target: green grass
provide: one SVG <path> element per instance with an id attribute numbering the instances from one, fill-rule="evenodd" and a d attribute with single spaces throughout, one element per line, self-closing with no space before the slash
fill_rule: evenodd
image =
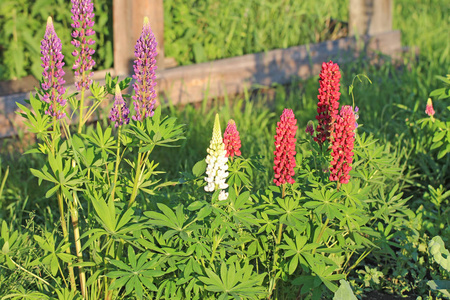
<path id="1" fill-rule="evenodd" d="M 226 1 L 208 0 L 204 1 L 188 0 L 168 0 L 164 2 L 165 20 L 165 56 L 174 57 L 178 63 L 182 65 L 201 62 L 259 52 L 277 48 L 285 48 L 335 38 L 336 34 L 329 33 L 327 21 L 331 18 L 343 21 L 348 19 L 346 0 L 305 1 L 287 0 L 274 1 L 268 0 L 251 0 L 247 1 L 235 0 Z"/>
<path id="2" fill-rule="evenodd" d="M 445 176 L 440 182 L 432 178 L 426 178 L 421 172 L 417 157 L 424 150 L 416 131 L 409 126 L 409 121 L 425 117 L 424 110 L 429 93 L 440 85 L 434 76 L 448 74 L 450 67 L 450 42 L 448 36 L 450 3 L 445 0 L 425 1 L 396 0 L 394 4 L 394 28 L 402 31 L 402 42 L 404 46 L 417 46 L 420 51 L 417 57 L 413 50 L 404 55 L 401 62 L 391 62 L 377 67 L 361 60 L 342 65 L 341 104 L 351 104 L 348 88 L 357 74 L 366 74 L 373 83 L 355 81 L 355 101 L 360 110 L 359 123 L 364 124 L 357 131 L 371 133 L 391 150 L 391 154 L 397 158 L 396 163 L 404 169 L 404 176 L 398 179 L 407 195 L 414 195 L 409 203 L 425 221 L 435 208 L 427 201 L 426 188 L 428 184 L 445 186 Z M 167 173 L 166 178 L 171 179 L 180 177 L 180 172 L 189 171 L 196 162 L 204 158 L 212 133 L 214 112 L 220 112 L 223 130 L 229 117 L 235 119 L 242 141 L 242 152 L 245 157 L 260 155 L 264 157 L 261 161 L 268 171 L 256 173 L 255 186 L 260 188 L 272 181 L 273 137 L 279 116 L 284 108 L 292 108 L 299 123 L 298 138 L 306 137 L 304 129 L 308 120 L 314 120 L 317 100 L 318 76 L 309 79 L 292 83 L 286 86 L 272 86 L 231 99 L 226 98 L 183 107 L 168 106 L 164 112 L 178 117 L 180 123 L 186 124 L 186 138 L 180 147 L 162 151 L 155 151 L 154 158 Z M 194 1 L 189 4 L 174 0 L 164 2 L 173 5 L 172 15 L 166 18 L 166 32 L 173 29 L 173 36 L 166 34 L 166 56 L 175 56 L 180 63 L 189 63 L 304 43 L 313 41 L 314 34 L 305 20 L 300 27 L 294 25 L 297 18 L 295 10 L 287 11 L 287 17 L 275 19 L 287 21 L 279 25 L 269 18 L 271 14 L 280 12 L 280 7 L 274 5 L 268 9 L 270 1 L 229 1 L 227 6 L 215 1 Z M 35 179 L 29 172 L 29 167 L 38 168 L 45 162 L 35 156 L 29 155 L 18 158 L 5 157 L 2 161 L 2 175 L 9 164 L 10 174 L 0 201 L 0 219 L 22 220 L 17 211 L 27 219 L 30 213 L 40 225 L 54 224 L 57 220 Z M 309 20 L 322 20 L 330 17 L 346 20 L 346 1 L 329 1 L 320 6 L 308 1 L 291 1 L 302 12 L 313 12 L 301 16 L 314 16 Z M 418 268 L 418 263 L 411 267 L 411 252 L 423 257 L 417 243 L 398 257 L 404 264 L 396 271 Z M 445 119 L 448 102 L 435 101 L 436 117 Z M 411 221 L 407 230 L 417 230 L 430 234 L 422 223 L 416 224 Z M 205 55 L 195 54 L 193 48 L 195 43 L 200 43 Z M 389 289 L 399 294 L 403 288 L 390 283 Z M 442 161 L 435 161 L 437 173 L 442 172 L 444 166 Z M 248 19 L 241 18 L 246 6 L 249 7 Z M 420 268 L 431 268 L 432 264 L 427 259 Z M 418 242 L 426 245 L 426 238 L 420 235 Z M 409 289 L 416 288 L 419 283 L 409 282 Z M 236 25 L 234 31 L 223 28 L 232 28 L 233 20 Z M 389 269 L 386 273 L 390 276 L 396 272 Z M 445 234 L 444 229 L 436 229 L 438 233 Z M 307 151 L 299 145 L 299 151 Z M 212 14 L 205 15 L 209 8 Z M 168 30 L 172 21 L 174 27 Z M 189 27 L 192 32 L 188 35 Z"/>

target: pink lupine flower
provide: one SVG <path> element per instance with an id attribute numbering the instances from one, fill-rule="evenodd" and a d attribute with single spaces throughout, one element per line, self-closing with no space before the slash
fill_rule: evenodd
<path id="1" fill-rule="evenodd" d="M 435 111 L 433 107 L 432 99 L 430 98 L 428 98 L 428 99 L 425 112 L 428 116 L 433 117 L 435 113 Z"/>
<path id="2" fill-rule="evenodd" d="M 77 90 L 88 89 L 92 82 L 91 78 L 93 74 L 91 71 L 95 63 L 92 56 L 96 51 L 90 47 L 96 42 L 92 38 L 87 38 L 95 34 L 95 32 L 92 28 L 95 22 L 94 21 L 93 4 L 91 0 L 71 0 L 72 4 L 72 8 L 71 10 L 73 23 L 70 25 L 75 29 L 72 33 L 73 40 L 71 42 L 77 49 L 72 52 L 72 54 L 76 59 L 72 68 L 75 70 L 75 83 Z"/>
<path id="3" fill-rule="evenodd" d="M 319 101 L 317 111 L 318 115 L 316 117 L 319 123 L 316 129 L 318 135 L 313 139 L 321 145 L 326 141 L 329 141 L 330 134 L 333 130 L 333 125 L 338 114 L 340 93 L 339 91 L 340 87 L 340 81 L 341 75 L 337 64 L 330 61 L 330 62 L 322 64 L 322 69 L 320 75 L 320 85 L 318 99 Z"/>
<path id="4" fill-rule="evenodd" d="M 226 156 L 229 157 L 233 157 L 234 155 L 239 156 L 241 155 L 240 146 L 241 148 L 241 143 L 239 133 L 237 129 L 235 121 L 231 119 L 228 123 L 227 127 L 224 133 L 224 136 L 223 141 L 225 145 L 225 149 L 227 152 Z"/>
<path id="5" fill-rule="evenodd" d="M 283 113 L 280 118 L 280 120 L 277 124 L 275 139 L 274 164 L 273 168 L 275 173 L 274 183 L 278 186 L 285 183 L 293 184 L 296 181 L 291 177 L 295 175 L 294 168 L 296 164 L 295 157 L 296 153 L 295 148 L 296 140 L 295 136 L 297 128 L 296 124 L 297 122 L 291 109 L 284 109 Z"/>
<path id="6" fill-rule="evenodd" d="M 311 121 L 308 121 L 305 131 L 305 132 L 310 134 L 312 137 L 314 133 L 314 126 L 313 121 L 309 120 Z"/>
<path id="7" fill-rule="evenodd" d="M 157 69 L 156 62 L 157 51 L 156 50 L 157 43 L 149 23 L 149 19 L 145 16 L 142 32 L 136 43 L 134 52 L 136 59 L 133 66 L 135 74 L 132 76 L 136 81 L 133 85 L 135 95 L 133 96 L 134 102 L 133 102 L 136 113 L 137 114 L 131 118 L 136 121 L 140 121 L 145 118 L 152 117 L 154 113 L 153 110 L 156 100 L 156 90 L 155 92 L 156 79 L 155 70 Z"/>
<path id="8" fill-rule="evenodd" d="M 51 17 L 48 17 L 46 29 L 43 40 L 41 41 L 42 67 L 44 68 L 43 75 L 43 82 L 41 86 L 44 91 L 43 101 L 44 101 L 50 104 L 49 108 L 45 112 L 45 114 L 55 117 L 58 119 L 64 118 L 65 114 L 64 110 L 66 103 L 66 99 L 62 98 L 65 92 L 63 85 L 65 81 L 63 77 L 65 73 L 62 68 L 65 63 L 63 62 L 64 56 L 61 51 L 62 47 L 61 41 L 55 32 Z"/>
<path id="9" fill-rule="evenodd" d="M 115 95 L 115 99 L 114 104 L 110 112 L 110 116 L 109 117 L 111 121 L 115 122 L 115 126 L 116 128 L 123 125 L 124 124 L 128 124 L 129 122 L 129 118 L 128 116 L 130 112 L 122 96 L 120 88 L 118 84 L 116 86 Z"/>
<path id="10" fill-rule="evenodd" d="M 334 130 L 331 134 L 331 147 L 332 151 L 331 154 L 332 158 L 330 172 L 330 180 L 345 184 L 349 182 L 350 177 L 349 173 L 352 168 L 353 156 L 354 155 L 353 151 L 355 136 L 355 131 L 356 127 L 355 125 L 356 121 L 354 112 L 352 106 L 346 105 L 341 108 L 340 114 L 337 118 L 334 126 Z"/>

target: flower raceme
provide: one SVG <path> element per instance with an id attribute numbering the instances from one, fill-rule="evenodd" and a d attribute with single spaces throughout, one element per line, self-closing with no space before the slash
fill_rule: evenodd
<path id="1" fill-rule="evenodd" d="M 305 132 L 310 134 L 312 137 L 314 134 L 314 126 L 313 121 L 309 120 L 311 121 L 308 121 L 305 131 Z"/>
<path id="2" fill-rule="evenodd" d="M 435 111 L 433 107 L 432 99 L 430 98 L 428 98 L 428 99 L 425 112 L 428 116 L 433 117 L 435 113 Z"/>
<path id="3" fill-rule="evenodd" d="M 46 29 L 43 40 L 41 42 L 41 58 L 42 62 L 41 66 L 44 68 L 43 75 L 43 82 L 41 86 L 44 91 L 43 100 L 51 105 L 49 107 L 45 112 L 45 114 L 61 119 L 66 115 L 64 111 L 66 103 L 66 99 L 62 98 L 65 92 L 63 85 L 65 81 L 63 77 L 65 73 L 62 68 L 65 63 L 63 62 L 64 56 L 61 51 L 62 47 L 61 41 L 58 37 L 54 29 L 52 18 L 48 17 Z"/>
<path id="4" fill-rule="evenodd" d="M 96 51 L 90 47 L 95 43 L 94 39 L 88 38 L 96 33 L 92 28 L 95 22 L 94 21 L 93 4 L 91 0 L 71 0 L 72 4 L 72 19 L 73 23 L 70 25 L 75 29 L 72 33 L 73 40 L 71 42 L 77 49 L 72 52 L 72 54 L 76 59 L 72 68 L 75 70 L 75 83 L 77 90 L 88 89 L 92 82 L 92 78 L 93 72 L 90 72 L 95 64 L 92 56 Z"/>
<path id="5" fill-rule="evenodd" d="M 109 117 L 112 122 L 115 122 L 115 126 L 116 128 L 123 125 L 124 124 L 128 124 L 129 122 L 129 117 L 128 117 L 130 112 L 122 96 L 120 88 L 118 84 L 116 85 L 115 94 L 115 99 L 114 104 L 110 112 L 110 116 Z"/>
<path id="6" fill-rule="evenodd" d="M 295 136 L 297 128 L 296 124 L 297 122 L 291 109 L 284 109 L 277 126 L 275 138 L 274 165 L 273 169 L 275 173 L 274 183 L 278 186 L 285 183 L 293 184 L 296 181 L 291 177 L 295 175 L 294 168 L 296 164 L 295 157 L 296 152 L 295 149 L 296 140 Z"/>
<path id="7" fill-rule="evenodd" d="M 235 121 L 231 119 L 228 123 L 227 127 L 224 133 L 224 136 L 223 141 L 225 146 L 226 154 L 227 157 L 233 157 L 234 155 L 239 156 L 241 155 L 240 146 L 241 148 L 241 143 L 239 133 L 237 129 Z"/>
<path id="8" fill-rule="evenodd" d="M 157 67 L 156 62 L 157 51 L 156 50 L 157 43 L 149 23 L 149 19 L 145 16 L 142 32 L 136 43 L 134 55 L 135 55 L 136 59 L 133 66 L 135 74 L 132 77 L 137 81 L 132 85 L 136 94 L 132 97 L 136 114 L 133 118 L 133 120 L 138 121 L 148 117 L 152 117 L 154 113 L 153 110 L 156 100 L 156 90 L 155 92 L 156 78 L 155 71 Z"/>
<path id="9" fill-rule="evenodd" d="M 228 167 L 227 163 L 228 159 L 226 155 L 225 145 L 222 139 L 219 119 L 219 115 L 216 113 L 212 137 L 209 148 L 207 150 L 208 154 L 206 158 L 207 167 L 206 170 L 207 177 L 204 178 L 207 184 L 204 188 L 206 192 L 213 192 L 220 189 L 219 200 L 226 200 L 229 194 L 224 191 L 228 186 L 225 182 L 228 175 L 227 171 Z"/>
<path id="10" fill-rule="evenodd" d="M 351 165 L 353 161 L 353 152 L 355 136 L 356 123 L 355 114 L 352 106 L 346 105 L 341 108 L 340 114 L 337 118 L 334 126 L 334 130 L 331 135 L 331 146 L 332 150 L 331 154 L 332 158 L 330 170 L 330 180 L 345 184 L 349 182 L 350 177 L 349 173 L 352 169 Z"/>
<path id="11" fill-rule="evenodd" d="M 330 62 L 322 64 L 322 69 L 320 75 L 320 83 L 318 99 L 319 100 L 317 110 L 318 115 L 315 117 L 318 121 L 318 125 L 316 129 L 317 133 L 314 139 L 321 146 L 325 141 L 329 141 L 330 134 L 333 130 L 333 125 L 338 114 L 340 93 L 340 81 L 341 75 L 337 64 L 330 61 Z"/>

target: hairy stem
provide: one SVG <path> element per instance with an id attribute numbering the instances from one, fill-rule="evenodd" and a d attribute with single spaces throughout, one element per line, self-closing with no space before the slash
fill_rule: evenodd
<path id="1" fill-rule="evenodd" d="M 58 191 L 57 194 L 59 210 L 60 213 L 61 225 L 63 233 L 64 240 L 67 244 L 69 241 L 69 235 L 67 230 L 67 226 L 64 215 L 64 210 L 63 199 L 61 193 L 61 191 Z M 77 289 L 75 279 L 74 270 L 71 263 L 69 261 L 68 265 L 69 275 L 70 276 L 71 288 L 74 292 Z M 67 255 L 68 254 L 72 254 L 70 252 L 70 248 L 69 246 L 66 250 Z"/>
<path id="2" fill-rule="evenodd" d="M 81 92 L 80 106 L 79 119 L 78 129 L 78 133 L 81 134 L 83 125 L 84 125 L 83 115 L 84 107 L 85 89 L 86 88 L 82 87 Z M 84 79 L 85 74 L 83 71 L 83 81 Z"/>
<path id="3" fill-rule="evenodd" d="M 71 203 L 71 216 L 75 242 L 76 251 L 76 255 L 78 259 L 78 262 L 83 262 L 83 255 L 81 249 L 81 245 L 79 228 L 78 219 L 78 211 L 74 202 L 72 205 Z M 83 297 L 87 300 L 86 279 L 86 277 L 84 269 L 82 266 L 79 266 L 79 277 L 81 292 Z M 73 192 L 74 199 L 76 199 L 76 194 L 77 193 Z"/>
<path id="4" fill-rule="evenodd" d="M 116 185 L 117 182 L 118 172 L 120 161 L 120 143 L 121 131 L 121 127 L 119 127 L 118 132 L 117 148 L 116 157 L 116 162 L 114 174 L 113 185 L 111 195 L 111 199 L 114 201 Z"/>

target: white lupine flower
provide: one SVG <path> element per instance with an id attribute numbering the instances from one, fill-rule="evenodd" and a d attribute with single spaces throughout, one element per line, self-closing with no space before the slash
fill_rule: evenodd
<path id="1" fill-rule="evenodd" d="M 214 126 L 212 139 L 209 147 L 207 150 L 208 154 L 205 160 L 207 164 L 206 173 L 208 176 L 204 178 L 207 184 L 204 188 L 206 192 L 213 192 L 217 190 L 221 190 L 219 196 L 219 200 L 226 200 L 229 194 L 224 191 L 228 186 L 225 181 L 228 175 L 227 169 L 228 169 L 226 153 L 225 146 L 223 142 L 221 132 L 218 113 L 216 114 Z"/>

